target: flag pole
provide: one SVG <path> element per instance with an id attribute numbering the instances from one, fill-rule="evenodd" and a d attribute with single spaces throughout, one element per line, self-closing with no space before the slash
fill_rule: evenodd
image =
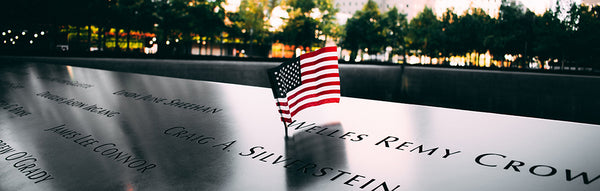
<path id="1" fill-rule="evenodd" d="M 285 135 L 287 139 L 289 137 L 288 132 L 288 126 L 286 122 L 284 121 L 282 121 L 284 125 L 285 129 Z"/>

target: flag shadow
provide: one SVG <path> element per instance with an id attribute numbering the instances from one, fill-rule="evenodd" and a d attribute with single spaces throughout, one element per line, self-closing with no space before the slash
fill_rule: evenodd
<path id="1" fill-rule="evenodd" d="M 292 136 L 285 138 L 285 154 L 287 159 L 293 159 L 286 163 L 286 181 L 288 189 L 295 190 L 300 190 L 320 181 L 328 181 L 333 176 L 338 173 L 337 169 L 343 169 L 347 167 L 346 142 L 342 139 L 300 131 L 298 132 L 292 132 Z M 338 122 L 322 125 L 320 127 L 343 132 L 343 126 Z"/>

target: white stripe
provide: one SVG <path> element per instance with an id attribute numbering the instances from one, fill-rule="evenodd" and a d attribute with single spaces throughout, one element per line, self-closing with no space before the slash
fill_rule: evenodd
<path id="1" fill-rule="evenodd" d="M 279 102 L 287 102 L 287 98 L 276 98 L 276 101 Z"/>
<path id="2" fill-rule="evenodd" d="M 303 75 L 301 76 L 301 80 L 304 80 L 318 77 L 319 76 L 327 74 L 334 74 L 332 73 L 339 74 L 338 69 L 326 69 L 328 70 L 323 70 L 313 74 Z"/>
<path id="3" fill-rule="evenodd" d="M 338 65 L 338 61 L 336 59 L 335 61 L 331 60 L 332 61 L 327 61 L 321 62 L 315 65 L 306 67 L 301 67 L 301 72 L 304 72 L 317 69 L 318 68 L 329 65 Z"/>
<path id="4" fill-rule="evenodd" d="M 337 82 L 339 81 L 339 77 L 332 77 L 328 78 L 325 78 L 318 80 L 314 82 L 311 82 L 303 84 L 296 88 L 286 93 L 288 94 L 285 95 L 291 95 L 295 94 L 302 89 L 306 87 L 314 86 L 325 83 L 330 82 Z M 287 101 L 287 98 L 286 99 Z"/>
<path id="5" fill-rule="evenodd" d="M 298 95 L 292 99 L 288 101 L 288 105 L 292 104 L 293 103 L 297 102 L 297 100 L 308 95 L 315 94 L 322 91 L 331 90 L 340 90 L 340 86 L 338 85 L 334 85 L 332 86 L 326 86 L 318 88 L 314 90 L 310 90 L 302 93 Z"/>
<path id="6" fill-rule="evenodd" d="M 324 95 L 317 97 L 307 99 L 300 102 L 296 105 L 290 109 L 290 113 L 291 113 L 297 109 L 299 107 L 307 103 L 308 103 L 324 99 L 333 98 L 340 98 L 340 96 L 335 94 L 328 94 Z"/>
<path id="7" fill-rule="evenodd" d="M 290 114 L 287 114 L 281 113 L 281 117 L 286 118 L 292 119 L 290 118 L 292 118 Z"/>
<path id="8" fill-rule="evenodd" d="M 301 65 L 302 64 L 305 63 L 312 62 L 321 58 L 328 57 L 336 56 L 337 58 L 337 51 L 333 52 L 324 52 L 320 54 L 316 55 L 312 57 L 308 57 L 300 60 Z"/>
<path id="9" fill-rule="evenodd" d="M 288 110 L 289 112 L 289 107 L 287 106 L 280 106 L 279 109 L 282 110 Z"/>

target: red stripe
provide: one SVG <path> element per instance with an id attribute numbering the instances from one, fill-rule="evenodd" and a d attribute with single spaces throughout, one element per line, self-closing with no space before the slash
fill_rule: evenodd
<path id="1" fill-rule="evenodd" d="M 304 79 L 302 80 L 302 84 L 304 84 L 317 81 L 321 79 L 333 77 L 339 77 L 339 73 L 330 73 L 326 74 L 323 74 L 313 78 Z"/>
<path id="2" fill-rule="evenodd" d="M 312 102 L 307 103 L 299 107 L 295 110 L 292 113 L 291 111 L 291 116 L 293 116 L 298 112 L 309 107 L 317 106 L 328 103 L 339 103 L 340 98 L 329 98 L 327 99 L 323 99 L 318 101 Z"/>
<path id="3" fill-rule="evenodd" d="M 322 62 L 329 61 L 337 61 L 338 59 L 338 57 L 336 56 L 331 56 L 327 57 L 324 57 L 311 62 L 308 62 L 301 64 L 301 68 L 303 68 L 313 66 Z"/>
<path id="4" fill-rule="evenodd" d="M 313 74 L 314 74 L 321 71 L 331 69 L 338 69 L 338 65 L 336 64 L 334 65 L 327 65 L 317 68 L 313 70 L 309 70 L 301 73 L 302 76 Z"/>
<path id="5" fill-rule="evenodd" d="M 290 114 L 290 111 L 288 110 L 279 110 L 279 113 L 284 114 Z"/>
<path id="6" fill-rule="evenodd" d="M 292 122 L 291 118 L 287 118 L 281 117 L 281 121 L 291 123 Z"/>
<path id="7" fill-rule="evenodd" d="M 298 100 L 290 104 L 289 108 L 291 109 L 292 108 L 299 103 L 304 100 L 311 98 L 315 98 L 323 95 L 332 94 L 340 94 L 340 90 L 326 90 L 314 94 L 310 94 L 298 99 Z"/>
<path id="8" fill-rule="evenodd" d="M 333 82 L 328 82 L 322 83 L 315 85 L 302 88 L 302 89 L 295 93 L 287 96 L 288 101 L 291 100 L 297 96 L 307 91 L 319 89 L 319 88 L 323 87 L 336 85 L 340 85 L 340 83 L 339 81 L 335 81 Z"/>
<path id="9" fill-rule="evenodd" d="M 303 54 L 299 56 L 300 59 L 304 59 L 308 58 L 313 57 L 324 52 L 337 52 L 337 47 L 335 46 L 331 46 L 333 47 L 325 47 L 315 51 Z"/>
<path id="10" fill-rule="evenodd" d="M 288 103 L 286 102 L 277 102 L 276 105 L 279 106 L 288 106 Z"/>

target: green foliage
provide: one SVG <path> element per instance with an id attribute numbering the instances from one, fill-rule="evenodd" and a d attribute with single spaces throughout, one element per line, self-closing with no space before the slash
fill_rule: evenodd
<path id="1" fill-rule="evenodd" d="M 317 4 L 312 0 L 291 0 L 287 2 L 290 7 L 287 11 L 290 17 L 287 21 L 279 37 L 284 43 L 293 45 L 297 46 L 310 47 L 318 43 L 319 43 L 316 33 L 318 28 L 319 22 L 315 19 L 310 17 L 310 13 L 314 7 L 315 9 Z"/>
<path id="2" fill-rule="evenodd" d="M 406 50 L 406 43 L 405 38 L 407 34 L 408 30 L 408 22 L 405 14 L 398 13 L 398 8 L 394 7 L 384 14 L 382 21 L 383 34 L 385 41 L 384 46 L 388 47 L 388 46 L 392 48 L 392 54 L 388 55 L 392 58 L 393 54 L 404 55 Z"/>
<path id="3" fill-rule="evenodd" d="M 315 36 L 315 32 L 317 28 L 317 22 L 315 19 L 308 17 L 304 15 L 301 15 L 289 20 L 285 26 L 282 33 L 282 40 L 288 44 L 306 47 L 310 47 L 319 42 Z"/>
<path id="4" fill-rule="evenodd" d="M 302 14 L 306 16 L 310 13 L 312 9 L 316 7 L 314 0 L 289 0 L 288 3 L 288 5 L 292 7 L 294 12 L 293 15 L 300 16 L 300 14 Z"/>
<path id="5" fill-rule="evenodd" d="M 345 36 L 342 42 L 342 46 L 350 50 L 351 52 L 351 60 L 355 59 L 359 50 L 367 50 L 367 52 L 373 54 L 381 51 L 385 43 L 381 21 L 382 18 L 376 3 L 371 0 L 369 0 L 365 5 L 361 11 L 358 11 L 347 21 L 345 31 Z"/>
<path id="6" fill-rule="evenodd" d="M 319 35 L 324 35 L 325 37 L 324 43 L 329 38 L 336 38 L 340 36 L 340 29 L 337 23 L 336 24 L 336 19 L 335 14 L 339 11 L 334 6 L 332 0 L 317 0 L 316 5 L 321 14 L 321 18 L 317 18 L 318 23 L 317 28 Z"/>
<path id="7" fill-rule="evenodd" d="M 265 19 L 268 16 L 265 13 L 269 5 L 267 0 L 261 0 L 257 1 L 253 0 L 242 0 L 240 4 L 238 15 L 240 16 L 234 21 L 235 26 L 240 29 L 241 35 L 245 40 L 247 42 L 260 44 L 264 43 L 269 36 Z"/>
<path id="8" fill-rule="evenodd" d="M 430 8 L 425 7 L 423 11 L 418 14 L 409 24 L 409 31 L 407 37 L 409 40 L 409 48 L 422 51 L 422 54 L 432 57 L 435 57 L 440 51 L 442 32 L 443 29 L 440 21 L 436 17 L 436 16 Z"/>

